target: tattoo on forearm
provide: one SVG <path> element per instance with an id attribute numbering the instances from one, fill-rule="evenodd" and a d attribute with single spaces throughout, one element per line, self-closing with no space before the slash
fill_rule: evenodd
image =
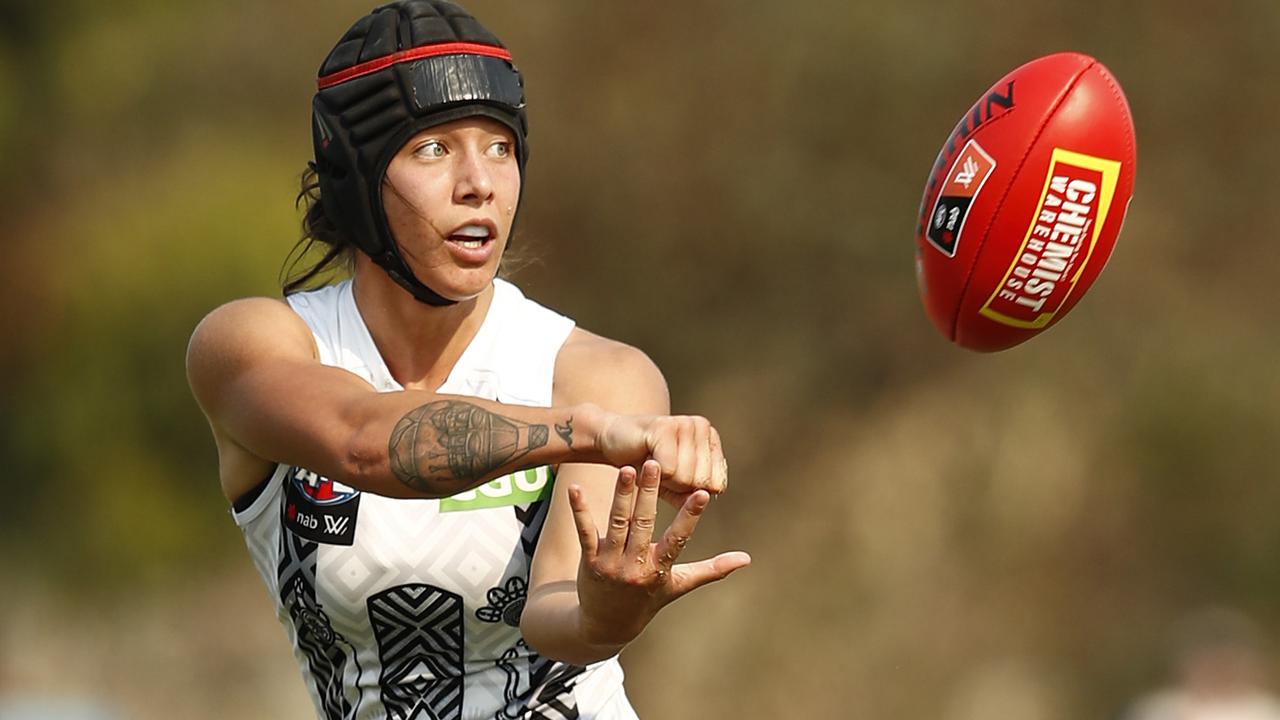
<path id="1" fill-rule="evenodd" d="M 392 471 L 402 483 L 419 491 L 451 494 L 461 490 L 495 470 L 546 444 L 549 436 L 547 425 L 533 425 L 499 415 L 467 402 L 457 401 L 438 401 L 424 405 L 405 414 L 392 431 L 388 449 Z"/>
<path id="2" fill-rule="evenodd" d="M 563 425 L 557 423 L 554 427 L 556 432 L 565 442 L 569 448 L 573 448 L 572 437 L 572 423 L 573 419 L 571 415 Z"/>

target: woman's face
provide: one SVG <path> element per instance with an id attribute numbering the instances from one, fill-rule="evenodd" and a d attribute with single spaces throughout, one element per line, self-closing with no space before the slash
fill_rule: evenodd
<path id="1" fill-rule="evenodd" d="M 504 124 L 484 117 L 471 117 L 430 128 L 412 137 L 393 158 L 387 169 L 382 196 L 389 227 L 407 265 L 424 284 L 450 300 L 464 300 L 478 295 L 488 287 L 495 276 L 508 239 L 521 187 L 514 136 Z"/>

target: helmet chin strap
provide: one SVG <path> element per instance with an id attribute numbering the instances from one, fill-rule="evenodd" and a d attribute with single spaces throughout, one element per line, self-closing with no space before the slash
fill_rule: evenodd
<path id="1" fill-rule="evenodd" d="M 397 250 L 393 249 L 372 259 L 402 288 L 420 302 L 435 307 L 445 307 L 453 305 L 458 302 L 445 298 L 420 281 L 407 266 Z"/>

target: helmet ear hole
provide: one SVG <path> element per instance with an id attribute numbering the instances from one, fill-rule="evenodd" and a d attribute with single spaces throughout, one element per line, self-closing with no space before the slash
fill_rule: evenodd
<path id="1" fill-rule="evenodd" d="M 342 164 L 333 162 L 321 151 L 317 150 L 315 159 L 309 163 L 312 169 L 320 176 L 338 180 L 345 179 L 348 173 L 346 168 Z"/>

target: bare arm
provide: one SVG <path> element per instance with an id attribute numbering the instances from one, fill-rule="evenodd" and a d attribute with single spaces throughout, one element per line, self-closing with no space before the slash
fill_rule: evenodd
<path id="1" fill-rule="evenodd" d="M 423 391 L 380 393 L 352 373 L 319 363 L 309 328 L 287 305 L 272 299 L 256 298 L 231 302 L 205 317 L 192 336 L 187 358 L 188 377 L 194 393 L 217 436 L 222 457 L 239 451 L 267 461 L 298 465 L 361 490 L 394 497 L 446 497 L 522 467 L 567 462 L 604 462 L 607 455 L 633 455 L 637 448 L 620 448 L 605 435 L 634 429 L 626 422 L 613 426 L 616 418 L 590 405 L 544 408 L 505 405 L 470 397 L 442 395 Z"/>

